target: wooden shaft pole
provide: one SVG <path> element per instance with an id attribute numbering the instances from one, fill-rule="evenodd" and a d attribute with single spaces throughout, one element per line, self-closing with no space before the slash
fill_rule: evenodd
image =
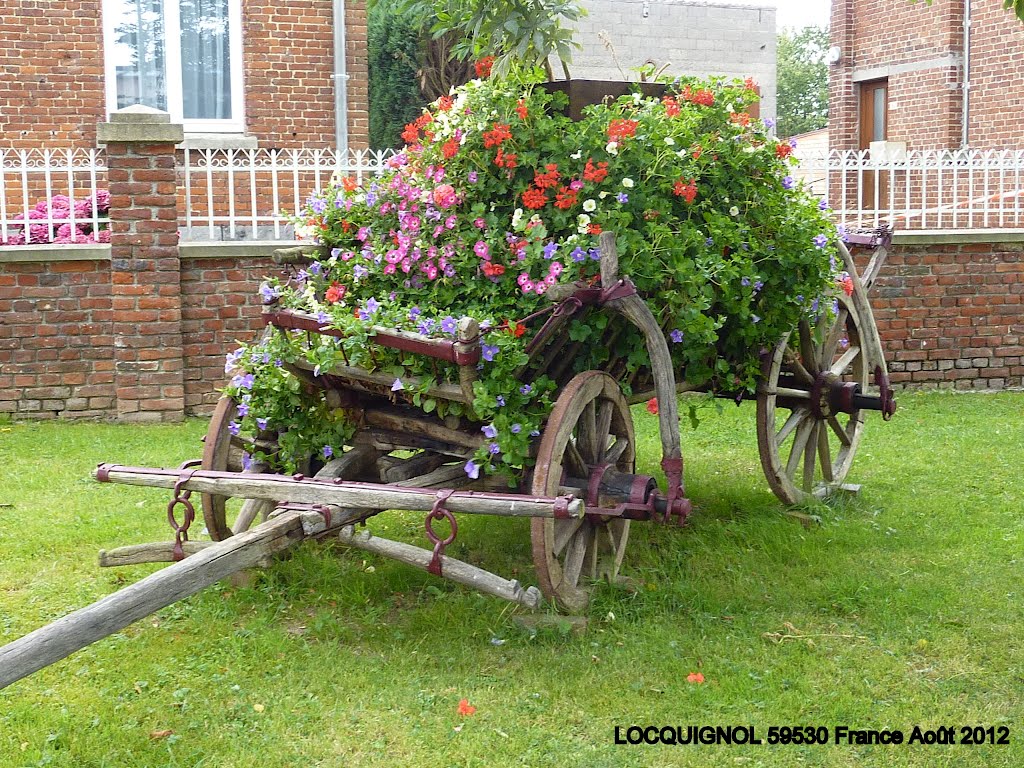
<path id="1" fill-rule="evenodd" d="M 460 560 L 441 555 L 441 571 L 444 578 L 463 584 L 479 591 L 535 609 L 541 604 L 541 592 L 535 587 L 524 588 L 517 580 L 509 580 Z M 351 546 L 385 556 L 427 571 L 432 558 L 432 551 L 405 543 L 373 536 L 367 531 L 355 532 L 351 525 L 341 528 L 339 536 L 341 541 Z"/>
<path id="2" fill-rule="evenodd" d="M 0 689 L 126 627 L 132 623 L 192 594 L 238 571 L 253 565 L 303 539 L 299 514 L 283 516 L 209 547 L 95 603 L 72 613 L 0 648 Z"/>
<path id="3" fill-rule="evenodd" d="M 392 509 L 429 512 L 437 499 L 437 492 L 429 489 L 417 489 L 365 483 L 343 483 L 305 482 L 278 475 L 196 472 L 183 486 L 186 490 L 242 498 L 250 498 L 384 510 Z M 513 494 L 484 494 L 456 490 L 443 505 L 452 512 L 521 517 L 554 517 L 555 503 L 553 499 Z M 173 488 L 179 477 L 178 471 L 113 466 L 103 471 L 110 482 L 147 487 Z M 569 517 L 581 517 L 584 512 L 583 502 L 577 498 L 568 502 Z"/>

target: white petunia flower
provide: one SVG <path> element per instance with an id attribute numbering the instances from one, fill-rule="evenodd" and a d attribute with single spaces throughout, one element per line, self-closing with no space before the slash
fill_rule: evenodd
<path id="1" fill-rule="evenodd" d="M 634 181 L 630 177 L 626 177 L 622 179 L 622 186 L 628 188 L 634 188 Z"/>
<path id="2" fill-rule="evenodd" d="M 732 206 L 729 211 L 729 214 L 734 217 L 735 217 L 739 215 L 739 210 L 737 206 Z"/>
<path id="3" fill-rule="evenodd" d="M 583 210 L 587 212 L 592 212 L 596 209 L 597 205 L 595 200 L 591 199 L 586 199 L 583 204 Z"/>

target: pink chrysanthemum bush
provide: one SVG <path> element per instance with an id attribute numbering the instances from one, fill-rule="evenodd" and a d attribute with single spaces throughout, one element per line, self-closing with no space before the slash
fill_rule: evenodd
<path id="1" fill-rule="evenodd" d="M 0 240 L 0 245 L 65 244 L 90 244 L 110 242 L 110 232 L 106 221 L 110 204 L 110 196 L 108 190 L 100 189 L 88 197 L 73 202 L 66 195 L 56 195 L 39 201 L 30 209 L 14 217 L 8 228 L 7 238 Z M 75 222 L 72 226 L 72 210 Z"/>
<path id="2" fill-rule="evenodd" d="M 598 238 L 602 232 L 615 233 L 621 273 L 633 281 L 663 327 L 679 378 L 716 391 L 753 391 L 759 372 L 759 353 L 796 326 L 802 317 L 830 310 L 836 286 L 834 251 L 836 229 L 820 204 L 790 177 L 791 145 L 772 138 L 763 122 L 751 119 L 745 109 L 755 96 L 752 83 L 686 80 L 669 83 L 664 97 L 628 96 L 589 108 L 580 122 L 563 117 L 564 95 L 552 95 L 531 77 L 501 80 L 475 80 L 442 98 L 405 129 L 406 147 L 390 160 L 388 173 L 360 184 L 343 177 L 308 200 L 296 230 L 320 246 L 315 261 L 286 280 L 269 280 L 262 286 L 264 300 L 311 313 L 345 334 L 342 340 L 284 331 L 232 354 L 228 369 L 235 375 L 227 391 L 245 406 L 236 430 L 254 434 L 268 428 L 285 434 L 283 457 L 335 453 L 353 431 L 344 412 L 303 393 L 284 363 L 301 358 L 322 371 L 342 362 L 394 375 L 393 395 L 430 413 L 473 419 L 488 440 L 467 466 L 467 473 L 500 471 L 515 476 L 529 461 L 529 450 L 552 406 L 555 383 L 540 369 L 521 376 L 527 343 L 544 319 L 528 320 L 574 283 L 593 285 L 599 276 Z M 483 353 L 472 408 L 427 397 L 428 386 L 458 379 L 455 367 L 366 343 L 374 325 L 452 339 L 463 315 L 479 320 Z M 641 334 L 629 325 L 596 311 L 569 324 L 573 370 L 597 369 L 611 357 L 624 359 L 623 387 L 634 371 L 650 364 Z"/>

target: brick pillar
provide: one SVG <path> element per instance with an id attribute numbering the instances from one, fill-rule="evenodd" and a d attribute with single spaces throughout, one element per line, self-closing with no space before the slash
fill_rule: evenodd
<path id="1" fill-rule="evenodd" d="M 117 418 L 137 422 L 182 421 L 184 414 L 183 355 L 175 148 L 183 139 L 183 126 L 170 123 L 169 114 L 138 104 L 110 115 L 110 122 L 98 125 L 98 142 L 107 146 L 108 179 L 111 198 L 111 274 Z"/>

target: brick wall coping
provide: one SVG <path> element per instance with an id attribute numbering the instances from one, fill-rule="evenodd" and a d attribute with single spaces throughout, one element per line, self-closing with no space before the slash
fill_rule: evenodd
<path id="1" fill-rule="evenodd" d="M 93 245 L 23 246 L 0 246 L 0 263 L 59 262 L 96 260 L 109 261 L 111 257 L 111 247 L 107 244 Z M 270 258 L 275 250 L 294 247 L 303 243 L 295 241 L 246 241 L 248 242 L 184 243 L 179 244 L 180 257 L 184 259 L 263 258 Z"/>
<path id="2" fill-rule="evenodd" d="M 298 246 L 304 244 L 296 241 L 278 241 L 274 240 L 262 241 L 252 241 L 230 242 L 226 241 L 216 242 L 183 242 L 179 244 L 180 258 L 186 259 L 258 258 L 270 258 L 276 250 Z"/>
<path id="3" fill-rule="evenodd" d="M 1015 243 L 1024 242 L 1024 229 L 962 229 L 958 230 L 926 230 L 901 232 L 897 230 L 894 234 L 894 244 L 901 245 L 953 244 L 964 243 Z"/>
<path id="4" fill-rule="evenodd" d="M 0 263 L 57 262 L 99 260 L 109 261 L 111 257 L 111 249 L 109 244 L 87 245 L 69 245 L 35 246 L 0 246 Z"/>

